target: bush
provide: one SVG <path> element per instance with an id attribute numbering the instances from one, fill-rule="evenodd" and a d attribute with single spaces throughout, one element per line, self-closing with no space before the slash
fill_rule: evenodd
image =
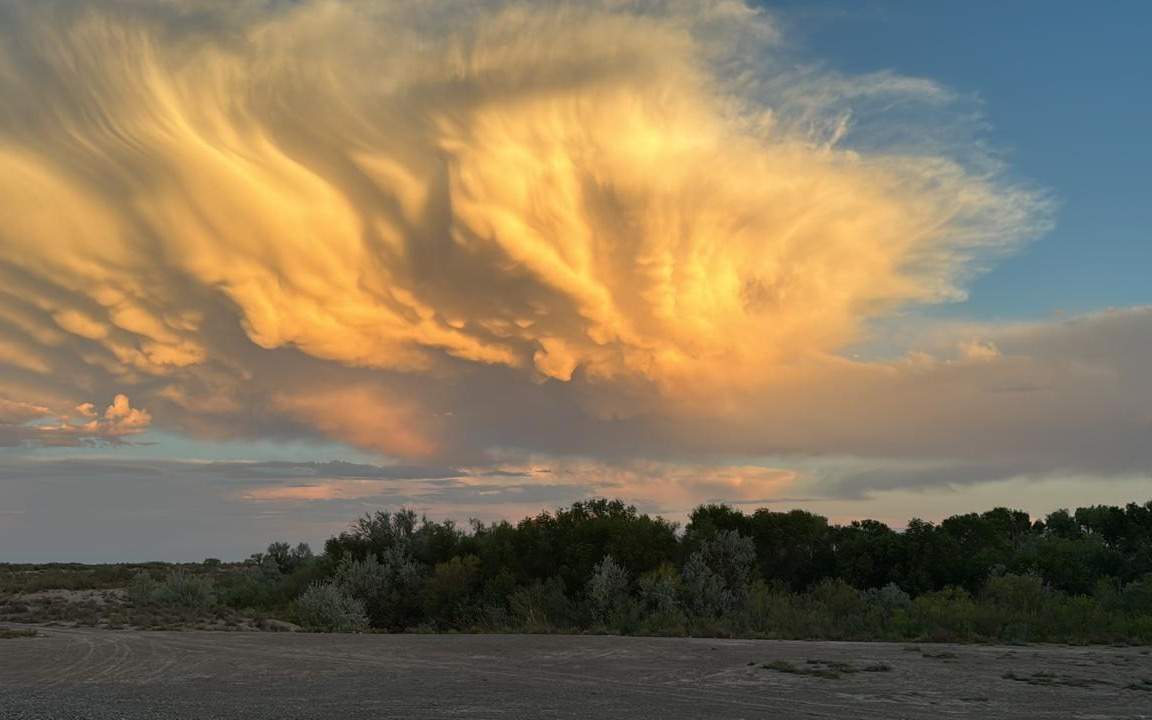
<path id="1" fill-rule="evenodd" d="M 629 578 L 626 570 L 609 555 L 594 567 L 593 573 L 587 584 L 587 595 L 594 619 L 603 624 L 618 624 L 627 614 L 632 601 L 629 595 Z"/>
<path id="2" fill-rule="evenodd" d="M 980 620 L 977 606 L 968 592 L 962 588 L 950 587 L 940 591 L 924 594 L 914 599 L 908 615 L 909 625 L 905 630 L 905 636 L 935 641 L 966 641 L 980 639 L 978 629 Z"/>
<path id="3" fill-rule="evenodd" d="M 332 582 L 326 583 L 315 583 L 302 593 L 295 603 L 295 613 L 298 621 L 305 629 L 327 632 L 359 632 L 368 628 L 368 620 L 363 603 L 353 597 Z"/>
<path id="4" fill-rule="evenodd" d="M 912 600 L 910 595 L 894 583 L 889 583 L 881 588 L 873 588 L 866 591 L 864 597 L 867 603 L 878 608 L 886 613 L 890 613 L 896 610 L 905 610 L 911 606 Z"/>
<path id="5" fill-rule="evenodd" d="M 642 575 L 637 584 L 642 608 L 646 613 L 656 615 L 670 615 L 680 613 L 681 609 L 679 599 L 681 588 L 679 576 L 674 566 L 668 562 L 658 568 Z"/>
<path id="6" fill-rule="evenodd" d="M 420 616 L 424 575 L 422 567 L 411 559 L 400 547 L 392 547 L 385 551 L 380 560 L 371 555 L 363 560 L 356 560 L 346 557 L 337 568 L 335 582 L 342 590 L 363 603 L 373 627 L 401 630 L 416 624 Z"/>
<path id="7" fill-rule="evenodd" d="M 571 624 L 572 606 L 565 593 L 563 581 L 558 577 L 553 577 L 544 582 L 538 581 L 527 587 L 519 589 L 509 597 L 509 606 L 512 620 L 517 627 L 529 632 L 550 632 L 568 628 Z"/>
<path id="8" fill-rule="evenodd" d="M 743 607 L 747 599 L 750 579 L 756 559 L 755 546 L 750 538 L 742 537 L 735 531 L 721 531 L 713 538 L 702 542 L 699 549 L 685 563 L 682 573 L 684 605 L 695 615 L 706 618 L 717 617 L 734 612 Z"/>
<path id="9" fill-rule="evenodd" d="M 200 610 L 209 608 L 217 604 L 212 578 L 191 574 L 179 569 L 171 571 L 162 581 L 156 581 L 147 571 L 139 573 L 132 579 L 128 589 L 129 598 L 136 606 L 161 606 Z"/>
<path id="10" fill-rule="evenodd" d="M 1016 575 L 1008 574 L 990 577 L 985 584 L 982 595 L 993 605 L 1009 612 L 1022 615 L 1035 615 L 1049 603 L 1051 593 L 1044 587 L 1043 579 L 1035 575 Z"/>

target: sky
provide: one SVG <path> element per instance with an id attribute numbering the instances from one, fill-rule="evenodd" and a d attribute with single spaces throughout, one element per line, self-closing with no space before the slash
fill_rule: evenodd
<path id="1" fill-rule="evenodd" d="M 613 496 L 679 521 L 700 502 L 815 511 L 840 522 L 869 516 L 892 524 L 1008 505 L 1040 514 L 1062 507 L 1149 500 L 1152 463 L 1152 237 L 1149 58 L 1140 33 L 1152 16 L 1146 3 L 976 3 L 615 0 L 427 4 L 413 0 L 85 0 L 0 0 L 0 299 L 0 561 L 239 559 L 275 540 L 320 542 L 366 511 L 407 506 L 436 518 L 515 519 L 590 496 Z"/>

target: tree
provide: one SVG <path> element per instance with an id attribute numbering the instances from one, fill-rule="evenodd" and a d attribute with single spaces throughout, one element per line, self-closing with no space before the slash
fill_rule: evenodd
<path id="1" fill-rule="evenodd" d="M 756 559 L 755 545 L 750 538 L 743 537 L 733 530 L 719 531 L 712 539 L 703 541 L 697 551 L 690 556 L 681 573 L 685 606 L 700 617 L 717 617 L 734 611 L 743 607 L 748 597 L 749 586 Z"/>
<path id="2" fill-rule="evenodd" d="M 767 581 L 780 580 L 795 590 L 802 590 L 812 586 L 822 579 L 833 576 L 835 572 L 834 536 L 826 518 L 803 510 L 795 510 L 782 513 L 760 508 L 752 515 L 750 525 L 762 577 Z"/>
<path id="3" fill-rule="evenodd" d="M 479 558 L 473 554 L 462 557 L 456 557 L 436 565 L 424 586 L 424 611 L 427 617 L 443 625 L 454 626 L 467 622 L 477 609 L 481 584 L 481 567 Z"/>

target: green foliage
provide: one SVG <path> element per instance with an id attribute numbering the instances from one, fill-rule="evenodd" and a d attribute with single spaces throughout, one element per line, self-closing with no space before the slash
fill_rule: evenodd
<path id="1" fill-rule="evenodd" d="M 416 627 L 536 631 L 588 628 L 659 634 L 711 634 L 798 638 L 925 640 L 1139 640 L 1152 634 L 1152 580 L 1135 573 L 1152 553 L 1152 504 L 1055 512 L 1035 523 L 1024 513 L 1006 508 L 945 518 L 939 525 L 914 519 L 902 533 L 871 519 L 838 526 L 811 512 L 758 510 L 750 515 L 722 504 L 697 507 L 681 537 L 670 522 L 644 515 L 618 501 L 594 499 L 513 523 L 474 524 L 466 531 L 404 511 L 369 514 L 326 544 L 326 558 L 305 564 L 363 603 L 372 626 L 394 630 Z M 278 570 L 286 545 L 272 547 L 253 573 L 270 564 Z"/>
<path id="2" fill-rule="evenodd" d="M 139 606 L 159 606 L 192 609 L 208 609 L 217 603 L 213 580 L 209 577 L 194 574 L 178 569 L 170 572 L 161 580 L 157 581 L 146 571 L 137 574 L 128 586 L 128 596 L 133 604 Z"/>
<path id="3" fill-rule="evenodd" d="M 364 560 L 356 560 L 346 557 L 337 568 L 334 582 L 342 590 L 363 604 L 373 626 L 396 630 L 415 625 L 421 620 L 422 596 L 425 568 L 406 553 L 404 545 L 396 544 L 383 551 L 379 560 L 375 555 L 368 555 Z"/>
<path id="4" fill-rule="evenodd" d="M 553 577 L 546 581 L 537 581 L 514 592 L 509 598 L 510 615 L 515 627 L 530 632 L 548 632 L 569 629 L 572 625 L 573 605 L 565 593 L 564 583 L 559 577 Z"/>
<path id="5" fill-rule="evenodd" d="M 455 557 L 448 561 L 437 564 L 425 583 L 423 608 L 425 616 L 442 627 L 450 627 L 464 625 L 474 620 L 478 614 L 482 579 L 480 559 L 473 554 L 462 557 Z"/>
<path id="6" fill-rule="evenodd" d="M 581 592 L 595 565 L 609 554 L 633 577 L 676 558 L 678 548 L 674 525 L 659 518 L 654 519 L 617 500 L 591 499 L 551 513 L 546 513 L 521 521 L 507 539 L 511 553 L 505 556 L 515 570 L 519 581 L 560 577 L 568 593 L 574 596 Z"/>
<path id="7" fill-rule="evenodd" d="M 605 626 L 619 626 L 631 611 L 630 581 L 627 571 L 609 555 L 604 557 L 602 561 L 594 567 L 592 575 L 587 584 L 587 597 L 594 620 Z"/>
<path id="8" fill-rule="evenodd" d="M 242 617 L 301 617 L 317 628 L 477 630 L 548 632 L 586 630 L 632 633 L 912 641 L 1152 642 L 1152 503 L 1053 512 L 1035 523 L 1023 512 L 1003 508 L 945 518 L 938 524 L 914 520 L 902 532 L 870 519 L 837 526 L 810 512 L 758 510 L 750 514 L 720 504 L 697 507 L 682 535 L 673 524 L 616 500 L 592 499 L 513 523 L 473 524 L 464 529 L 405 510 L 368 514 L 325 544 L 325 554 L 315 558 L 306 544 L 273 543 L 243 563 L 206 562 L 189 564 L 0 566 L 0 620 L 66 616 L 45 600 L 32 608 L 20 594 L 52 589 L 129 588 L 121 622 L 153 628 L 199 616 L 221 625 Z M 96 623 L 102 611 L 93 599 L 84 609 L 84 622 Z"/>
<path id="9" fill-rule="evenodd" d="M 141 570 L 164 568 L 162 563 L 153 563 L 132 565 L 122 564 L 86 565 L 75 563 L 56 563 L 33 565 L 0 563 L 0 593 L 29 593 L 53 589 L 70 590 L 108 589 L 123 587 Z"/>
<path id="10" fill-rule="evenodd" d="M 747 598 L 749 586 L 756 557 L 755 547 L 751 539 L 740 535 L 735 530 L 721 530 L 710 539 L 701 542 L 698 550 L 691 555 L 682 570 L 682 590 L 684 606 L 697 615 L 708 619 L 731 613 L 742 608 Z"/>
<path id="11" fill-rule="evenodd" d="M 368 628 L 368 619 L 363 604 L 333 582 L 311 584 L 299 597 L 294 604 L 295 615 L 301 626 L 309 630 L 328 632 L 359 632 Z"/>
<path id="12" fill-rule="evenodd" d="M 313 559 L 313 553 L 308 543 L 299 543 L 294 549 L 285 542 L 274 542 L 268 546 L 266 553 L 262 556 L 258 555 L 254 556 L 257 564 L 275 568 L 280 574 L 290 574 Z"/>

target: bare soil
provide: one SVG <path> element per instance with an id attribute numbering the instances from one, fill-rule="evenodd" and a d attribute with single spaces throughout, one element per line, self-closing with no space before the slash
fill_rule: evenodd
<path id="1" fill-rule="evenodd" d="M 932 645 L 582 636 L 470 635 L 330 635 L 288 633 L 142 632 L 40 627 L 38 636 L 0 640 L 0 717 L 10 720 L 135 718 L 649 718 L 665 720 L 696 718 L 1081 718 L 1085 720 L 1152 718 L 1152 656 L 1148 648 Z"/>

